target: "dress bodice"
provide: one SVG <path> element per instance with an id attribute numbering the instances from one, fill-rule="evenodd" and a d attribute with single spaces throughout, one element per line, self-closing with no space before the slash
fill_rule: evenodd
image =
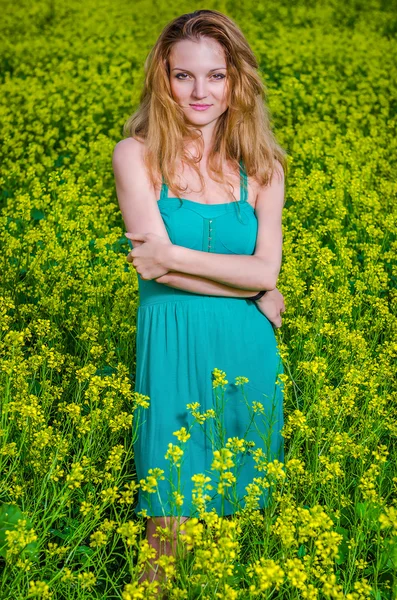
<path id="1" fill-rule="evenodd" d="M 255 248 L 257 236 L 258 224 L 254 209 L 247 200 L 247 176 L 240 160 L 240 200 L 221 204 L 205 204 L 181 198 L 168 197 L 168 187 L 163 179 L 160 198 L 158 202 L 159 210 L 170 239 L 173 244 L 196 250 L 215 253 L 253 255 Z M 162 285 L 153 280 L 144 280 L 138 275 L 141 305 L 146 296 L 170 294 L 179 296 L 192 293 Z M 131 247 L 132 243 L 128 240 Z"/>

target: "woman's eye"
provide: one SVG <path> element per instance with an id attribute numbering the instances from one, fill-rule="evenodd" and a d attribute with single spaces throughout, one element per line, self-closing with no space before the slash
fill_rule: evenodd
<path id="1" fill-rule="evenodd" d="M 187 75 L 186 73 L 180 73 L 176 75 L 177 80 L 178 79 L 185 80 Z M 217 73 L 212 76 L 219 80 L 224 78 L 225 76 L 225 75 L 221 73 Z M 182 76 L 184 77 L 179 77 Z"/>

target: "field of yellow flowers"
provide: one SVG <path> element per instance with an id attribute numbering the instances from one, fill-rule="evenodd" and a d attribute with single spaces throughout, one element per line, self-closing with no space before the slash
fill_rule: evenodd
<path id="1" fill-rule="evenodd" d="M 303 599 L 392 600 L 397 598 L 396 305 L 396 211 L 397 8 L 394 0 L 296 0 L 242 1 L 237 3 L 209 1 L 204 7 L 223 11 L 241 26 L 261 64 L 276 135 L 290 156 L 283 224 L 283 264 L 278 284 L 287 307 L 277 336 L 285 367 L 285 465 L 258 460 L 258 477 L 247 490 L 247 507 L 228 520 L 202 510 L 202 520 L 188 520 L 187 537 L 191 552 L 181 560 L 163 559 L 170 599 Z M 142 532 L 146 516 L 132 514 L 137 491 L 132 443 L 138 433 L 133 412 L 149 400 L 134 392 L 135 321 L 138 298 L 136 273 L 126 261 L 128 245 L 116 198 L 111 161 L 113 147 L 122 137 L 123 123 L 137 106 L 143 80 L 143 63 L 150 48 L 166 23 L 177 15 L 203 7 L 183 1 L 71 0 L 22 0 L 17 3 L 2 2 L 0 70 L 1 149 L 0 186 L 1 219 L 0 362 L 1 396 L 0 453 L 0 599 L 156 599 L 156 585 L 140 585 L 137 580 L 151 551 Z M 262 511 L 255 510 L 255 498 L 272 485 L 274 502 Z M 232 461 L 239 448 L 236 443 L 225 455 Z"/>

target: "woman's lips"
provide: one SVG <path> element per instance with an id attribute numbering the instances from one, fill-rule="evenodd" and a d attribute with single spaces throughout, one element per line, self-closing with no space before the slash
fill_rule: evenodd
<path id="1" fill-rule="evenodd" d="M 195 110 L 201 111 L 206 110 L 212 106 L 210 105 L 197 105 L 191 104 L 190 106 Z"/>

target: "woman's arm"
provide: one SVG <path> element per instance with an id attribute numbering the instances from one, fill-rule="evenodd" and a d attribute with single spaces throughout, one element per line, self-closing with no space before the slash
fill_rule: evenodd
<path id="1" fill-rule="evenodd" d="M 164 252 L 163 265 L 171 271 L 180 272 L 189 275 L 193 275 L 212 280 L 223 285 L 230 286 L 244 290 L 251 290 L 251 296 L 261 290 L 274 289 L 278 274 L 273 264 L 258 256 L 252 255 L 235 255 L 219 254 L 191 249 L 183 246 L 173 245 L 169 247 L 169 252 Z"/>
<path id="2" fill-rule="evenodd" d="M 178 289 L 198 294 L 241 298 L 247 298 L 256 294 L 258 290 L 254 289 L 248 290 L 233 287 L 201 277 L 193 275 L 178 272 L 171 271 L 155 279 L 156 282 Z"/>
<path id="3" fill-rule="evenodd" d="M 219 254 L 196 250 L 176 245 L 169 245 L 164 253 L 163 259 L 165 268 L 171 271 L 202 277 L 230 287 L 246 290 L 253 292 L 263 290 L 270 290 L 275 289 L 281 266 L 282 254 L 282 211 L 284 203 L 284 174 L 281 165 L 272 180 L 268 185 L 261 188 L 257 196 L 255 210 L 258 223 L 258 231 L 254 255 L 237 255 Z"/>
<path id="4" fill-rule="evenodd" d="M 170 272 L 154 280 L 160 283 L 175 288 L 199 294 L 211 296 L 221 296 L 241 298 L 245 298 L 255 295 L 255 290 L 251 291 L 243 290 L 225 285 L 192 275 L 176 272 Z M 274 288 L 266 293 L 262 298 L 255 302 L 259 310 L 267 317 L 274 327 L 279 328 L 282 323 L 281 312 L 285 312 L 284 298 L 278 289 Z"/>

